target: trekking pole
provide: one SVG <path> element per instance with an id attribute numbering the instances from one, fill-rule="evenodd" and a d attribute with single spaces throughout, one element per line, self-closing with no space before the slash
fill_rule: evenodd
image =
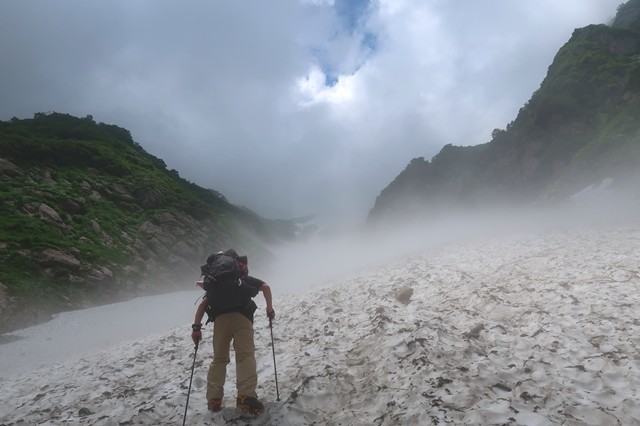
<path id="1" fill-rule="evenodd" d="M 190 392 L 192 383 L 195 365 L 197 350 L 198 350 L 199 342 L 196 342 L 195 345 L 194 351 L 193 362 L 191 371 L 191 375 L 188 389 L 188 393 L 185 408 L 184 416 L 182 425 L 185 426 L 187 412 L 188 408 Z"/>
<path id="2" fill-rule="evenodd" d="M 269 322 L 270 330 L 271 334 L 272 348 L 274 364 L 275 382 L 276 387 L 277 399 L 278 403 L 280 401 L 277 374 L 275 351 L 273 333 L 272 319 L 270 317 Z"/>

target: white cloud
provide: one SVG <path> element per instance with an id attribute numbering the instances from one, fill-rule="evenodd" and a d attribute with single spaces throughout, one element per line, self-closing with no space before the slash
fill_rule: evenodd
<path id="1" fill-rule="evenodd" d="M 254 1 L 250 3 L 194 1 L 187 4 L 161 0 L 87 2 L 79 0 L 33 4 L 11 0 L 0 3 L 0 47 L 2 79 L 0 83 L 0 119 L 27 117 L 39 111 L 60 111 L 82 116 L 91 114 L 98 120 L 127 127 L 142 146 L 195 183 L 220 190 L 233 202 L 248 206 L 265 215 L 278 217 L 354 209 L 362 219 L 378 194 L 414 157 L 434 155 L 445 144 L 469 145 L 487 142 L 494 127 L 505 127 L 540 84 L 555 53 L 576 27 L 608 21 L 614 16 L 619 0 L 513 1 L 376 0 L 364 8 L 362 2 L 316 1 L 272 2 Z"/>
<path id="2" fill-rule="evenodd" d="M 307 76 L 297 81 L 297 85 L 300 97 L 300 106 L 309 106 L 319 103 L 340 104 L 346 103 L 354 98 L 354 93 L 353 80 L 348 76 L 339 76 L 336 83 L 332 86 L 326 84 L 326 74 L 322 72 L 320 68 L 313 65 Z"/>

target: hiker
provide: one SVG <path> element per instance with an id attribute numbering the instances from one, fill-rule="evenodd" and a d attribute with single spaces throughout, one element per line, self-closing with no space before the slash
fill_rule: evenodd
<path id="1" fill-rule="evenodd" d="M 258 415 L 264 411 L 264 405 L 258 400 L 256 392 L 257 382 L 257 372 L 255 356 L 253 321 L 253 315 L 257 307 L 252 298 L 262 291 L 266 304 L 266 315 L 271 321 L 276 317 L 272 304 L 272 295 L 270 287 L 262 280 L 248 275 L 248 262 L 246 256 L 240 256 L 232 249 L 211 256 L 202 268 L 205 278 L 202 286 L 207 292 L 197 309 L 192 327 L 192 340 L 197 344 L 202 338 L 202 318 L 206 311 L 209 317 L 208 322 L 213 321 L 213 359 L 208 370 L 206 395 L 209 410 L 216 412 L 221 411 L 227 365 L 230 361 L 229 357 L 230 345 L 232 341 L 235 354 L 237 376 L 236 381 L 237 394 L 236 409 Z M 226 255 L 232 257 L 240 268 L 239 278 L 230 275 L 214 278 L 207 269 L 215 262 L 215 256 L 221 259 Z"/>

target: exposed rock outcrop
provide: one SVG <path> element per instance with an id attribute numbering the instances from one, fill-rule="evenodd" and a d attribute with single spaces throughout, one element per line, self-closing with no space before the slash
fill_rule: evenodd
<path id="1" fill-rule="evenodd" d="M 22 170 L 17 166 L 8 160 L 0 157 L 0 177 L 5 176 L 14 177 L 19 176 L 23 174 Z"/>

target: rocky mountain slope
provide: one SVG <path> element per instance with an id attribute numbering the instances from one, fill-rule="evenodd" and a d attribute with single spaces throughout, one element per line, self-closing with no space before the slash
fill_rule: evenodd
<path id="1" fill-rule="evenodd" d="M 640 29 L 640 0 L 631 0 L 620 6 L 613 25 L 592 25 L 575 30 L 570 40 L 558 51 L 540 87 L 522 108 L 516 118 L 503 129 L 494 129 L 490 142 L 480 145 L 463 147 L 447 145 L 429 161 L 422 157 L 413 159 L 404 170 L 378 196 L 369 216 L 371 223 L 400 214 L 424 216 L 433 215 L 456 208 L 470 208 L 504 202 L 528 203 L 562 199 L 590 185 L 598 184 L 611 177 L 617 186 L 633 186 L 637 185 L 640 162 Z"/>
<path id="2" fill-rule="evenodd" d="M 230 245 L 242 251 L 250 250 L 254 264 L 269 255 L 265 245 L 291 235 L 293 225 L 284 221 L 270 222 L 245 209 L 232 205 L 218 192 L 200 187 L 181 178 L 175 170 L 167 170 L 165 163 L 147 152 L 134 141 L 126 129 L 93 121 L 91 116 L 80 118 L 58 113 L 40 114 L 31 119 L 0 122 L 0 216 L 0 332 L 48 317 L 53 312 L 129 298 L 139 294 L 156 293 L 184 287 L 199 275 L 199 266 L 208 253 Z"/>

